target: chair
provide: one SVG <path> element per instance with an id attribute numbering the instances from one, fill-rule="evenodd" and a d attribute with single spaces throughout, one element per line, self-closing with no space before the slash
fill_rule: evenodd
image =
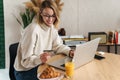
<path id="1" fill-rule="evenodd" d="M 60 28 L 58 31 L 58 34 L 61 36 L 65 36 L 66 34 L 66 32 L 64 28 Z"/>
<path id="2" fill-rule="evenodd" d="M 19 43 L 13 43 L 15 44 L 11 44 L 9 47 L 10 57 L 10 61 L 9 74 L 10 80 L 16 80 L 14 74 L 14 69 L 15 71 L 14 67 L 14 63 L 16 56 L 17 52 L 17 48 Z"/>

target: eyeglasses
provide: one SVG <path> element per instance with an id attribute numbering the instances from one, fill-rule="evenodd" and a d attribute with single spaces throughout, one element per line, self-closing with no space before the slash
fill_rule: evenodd
<path id="1" fill-rule="evenodd" d="M 41 15 L 47 19 L 51 19 L 49 18 L 55 19 L 57 17 L 54 15 L 49 15 L 43 14 Z"/>

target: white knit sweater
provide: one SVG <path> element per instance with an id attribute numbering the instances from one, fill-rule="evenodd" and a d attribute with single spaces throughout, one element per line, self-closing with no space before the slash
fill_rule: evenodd
<path id="1" fill-rule="evenodd" d="M 39 65 L 40 63 L 41 65 L 40 54 L 44 53 L 43 52 L 43 50 L 53 50 L 57 52 L 55 53 L 64 53 L 68 55 L 70 48 L 62 44 L 64 43 L 62 41 L 58 34 L 57 30 L 54 27 L 54 26 L 49 27 L 44 24 L 40 26 L 40 25 L 34 22 L 35 23 L 32 23 L 25 29 L 20 41 L 19 44 L 17 52 L 17 54 L 14 66 L 17 71 L 26 71 L 31 69 Z"/>

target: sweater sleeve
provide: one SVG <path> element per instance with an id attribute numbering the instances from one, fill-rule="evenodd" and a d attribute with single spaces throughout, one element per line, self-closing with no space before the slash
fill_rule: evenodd
<path id="1" fill-rule="evenodd" d="M 28 29 L 27 32 L 26 30 L 22 38 L 21 45 L 21 62 L 22 66 L 28 69 L 30 69 L 40 64 L 41 63 L 40 56 L 39 55 L 35 53 L 35 47 L 37 40 L 37 35 L 35 30 L 33 29 L 35 28 L 30 29 L 32 28 Z"/>
<path id="2" fill-rule="evenodd" d="M 56 53 L 63 53 L 67 55 L 69 55 L 70 47 L 68 47 L 68 46 L 63 44 L 63 42 L 61 38 L 58 34 L 57 30 L 54 31 L 53 46 L 53 51 L 54 49 Z"/>

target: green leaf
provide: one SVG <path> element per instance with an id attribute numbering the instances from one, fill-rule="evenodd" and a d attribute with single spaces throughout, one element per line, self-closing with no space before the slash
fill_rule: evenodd
<path id="1" fill-rule="evenodd" d="M 17 22 L 22 25 L 23 22 L 23 28 L 26 28 L 32 21 L 35 15 L 35 12 L 31 11 L 30 9 L 26 9 L 25 13 L 20 13 L 21 19 L 22 19 L 22 23 L 20 22 L 21 21 L 16 18 Z"/>
<path id="2" fill-rule="evenodd" d="M 28 24 L 27 17 L 25 13 L 24 12 L 21 16 L 23 22 L 24 28 L 26 28 Z"/>

